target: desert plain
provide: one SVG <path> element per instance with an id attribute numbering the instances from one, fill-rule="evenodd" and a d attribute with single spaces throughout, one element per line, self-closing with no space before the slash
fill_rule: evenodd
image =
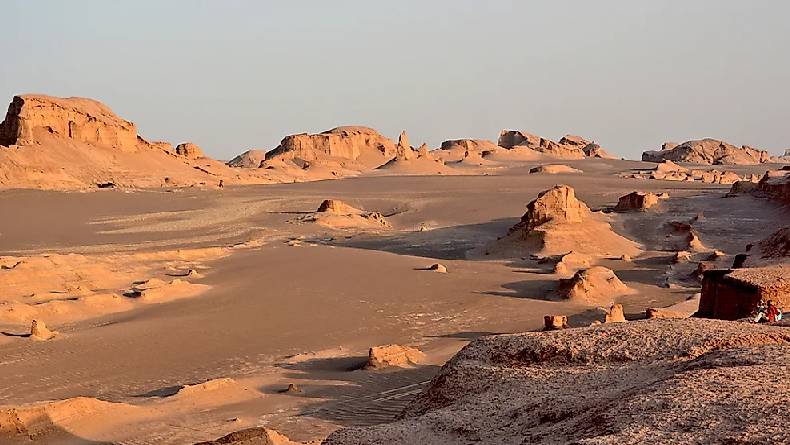
<path id="1" fill-rule="evenodd" d="M 146 141 L 133 124 L 91 99 L 22 95 L 12 99 L 0 136 L 0 444 L 189 444 L 202 442 L 239 444 L 694 443 L 787 443 L 790 414 L 790 331 L 787 322 L 749 323 L 763 299 L 790 309 L 790 156 L 708 138 L 646 151 L 642 160 L 622 160 L 607 152 L 604 143 L 569 135 L 555 141 L 519 130 L 506 130 L 489 140 L 449 139 L 440 147 L 412 146 L 406 132 L 392 139 L 364 126 L 342 126 L 322 133 L 289 135 L 273 150 L 250 150 L 227 162 L 210 159 L 195 144 Z"/>

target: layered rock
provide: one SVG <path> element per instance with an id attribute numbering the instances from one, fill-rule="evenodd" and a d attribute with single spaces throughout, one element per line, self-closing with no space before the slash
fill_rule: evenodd
<path id="1" fill-rule="evenodd" d="M 123 148 L 135 147 L 138 142 L 135 124 L 118 117 L 106 106 L 95 100 L 84 98 L 60 98 L 41 95 L 22 95 L 13 97 L 4 121 L 0 125 L 0 145 L 33 145 L 38 143 L 47 142 L 47 137 L 51 135 L 62 138 L 90 144 Z"/>
<path id="2" fill-rule="evenodd" d="M 578 173 L 582 173 L 583 171 L 566 165 L 560 164 L 550 164 L 548 165 L 542 165 L 531 168 L 529 171 L 530 174 L 540 173 L 545 174 L 561 174 Z"/>
<path id="3" fill-rule="evenodd" d="M 765 195 L 771 199 L 777 200 L 786 204 L 790 204 L 790 171 L 786 170 L 776 170 L 772 171 L 768 171 L 758 183 L 757 188 L 760 193 Z"/>
<path id="4" fill-rule="evenodd" d="M 661 151 L 645 151 L 642 156 L 642 161 L 655 162 L 661 162 L 667 160 L 703 164 L 734 164 L 747 165 L 771 162 L 772 158 L 767 151 L 755 149 L 748 146 L 737 147 L 719 140 L 707 138 L 707 139 L 688 141 L 679 145 L 665 145 Z"/>

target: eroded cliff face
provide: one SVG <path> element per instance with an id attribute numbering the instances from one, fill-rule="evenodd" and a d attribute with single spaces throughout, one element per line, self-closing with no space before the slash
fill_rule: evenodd
<path id="1" fill-rule="evenodd" d="M 80 98 L 59 98 L 41 95 L 22 95 L 13 97 L 4 121 L 0 126 L 0 144 L 25 146 L 39 144 L 49 135 L 55 136 L 89 144 L 122 148 L 136 147 L 138 141 L 136 128 L 134 124 L 118 117 L 106 106 L 92 99 Z"/>
<path id="2" fill-rule="evenodd" d="M 766 172 L 766 173 L 757 185 L 757 190 L 772 199 L 782 202 L 786 204 L 790 204 L 790 170 L 774 170 Z"/>

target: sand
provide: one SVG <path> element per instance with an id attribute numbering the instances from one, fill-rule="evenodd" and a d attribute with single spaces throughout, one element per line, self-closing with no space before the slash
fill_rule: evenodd
<path id="1" fill-rule="evenodd" d="M 650 307 L 689 313 L 689 298 L 699 291 L 699 282 L 679 278 L 686 273 L 670 264 L 675 251 L 667 242 L 666 223 L 690 220 L 701 211 L 706 217 L 692 224 L 707 249 L 723 251 L 722 265 L 746 246 L 775 233 L 790 214 L 778 203 L 745 195 L 724 199 L 729 187 L 721 185 L 622 178 L 620 172 L 651 167 L 650 163 L 596 159 L 562 161 L 583 173 L 551 175 L 527 173 L 540 163 L 526 155 L 520 160 L 484 157 L 497 164 L 451 167 L 461 174 L 427 174 L 372 171 L 337 180 L 260 185 L 227 185 L 221 190 L 213 188 L 102 190 L 90 193 L 25 190 L 0 190 L 0 305 L 0 315 L 0 406 L 39 420 L 16 422 L 0 416 L 1 443 L 83 444 L 92 443 L 179 444 L 213 440 L 250 427 L 269 427 L 298 442 L 320 441 L 339 428 L 390 423 L 428 386 L 443 364 L 471 340 L 490 334 L 515 333 L 542 329 L 544 314 L 565 314 L 572 329 L 602 318 L 610 302 L 622 304 L 626 319 L 643 318 Z M 558 183 L 569 184 L 590 208 L 592 225 L 628 241 L 629 250 L 615 249 L 574 262 L 568 256 L 568 275 L 554 271 L 556 261 L 540 261 L 545 255 L 585 254 L 585 243 L 572 242 L 553 253 L 525 250 L 485 255 L 520 219 L 528 202 Z M 595 265 L 611 269 L 629 290 L 604 303 L 556 299 L 558 280 Z M 387 221 L 387 227 L 314 223 L 317 208 L 324 199 L 340 199 L 364 213 L 377 212 Z M 416 364 L 373 371 L 364 369 L 371 346 L 408 345 L 425 353 Z M 671 195 L 651 212 L 605 213 L 624 195 L 635 190 Z M 32 318 L 41 320 L 57 335 L 43 342 L 29 338 Z M 446 266 L 447 274 L 424 270 L 435 262 Z M 663 287 L 668 272 L 676 285 Z M 294 383 L 302 392 L 285 390 Z"/>

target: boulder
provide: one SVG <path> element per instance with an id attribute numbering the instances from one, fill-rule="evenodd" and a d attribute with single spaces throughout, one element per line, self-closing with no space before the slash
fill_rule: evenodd
<path id="1" fill-rule="evenodd" d="M 397 345 L 384 345 L 370 348 L 366 369 L 378 370 L 393 367 L 406 367 L 419 364 L 425 359 L 425 354 L 416 348 L 412 347 Z"/>
<path id="2" fill-rule="evenodd" d="M 201 148 L 196 144 L 189 142 L 178 144 L 175 149 L 175 155 L 183 157 L 187 159 L 197 159 L 204 158 L 205 156 Z"/>
<path id="3" fill-rule="evenodd" d="M 635 191 L 619 198 L 618 203 L 614 210 L 620 211 L 637 210 L 646 210 L 659 204 L 659 196 L 649 192 L 637 192 Z"/>
<path id="4" fill-rule="evenodd" d="M 444 265 L 439 263 L 435 263 L 428 268 L 429 270 L 434 271 L 438 273 L 447 273 L 447 269 Z"/>
<path id="5" fill-rule="evenodd" d="M 51 135 L 89 144 L 122 148 L 132 148 L 138 145 L 136 128 L 134 124 L 115 115 L 108 107 L 97 101 L 85 98 L 60 98 L 41 95 L 22 95 L 13 97 L 4 121 L 0 125 L 0 145 L 33 145 L 41 142 Z"/>
<path id="6" fill-rule="evenodd" d="M 544 318 L 544 326 L 543 331 L 550 331 L 564 329 L 568 328 L 568 321 L 567 316 L 563 315 L 545 315 Z"/>
<path id="7" fill-rule="evenodd" d="M 611 323 L 622 323 L 627 321 L 624 316 L 623 308 L 621 304 L 614 304 L 606 311 L 604 323 L 608 324 Z"/>

